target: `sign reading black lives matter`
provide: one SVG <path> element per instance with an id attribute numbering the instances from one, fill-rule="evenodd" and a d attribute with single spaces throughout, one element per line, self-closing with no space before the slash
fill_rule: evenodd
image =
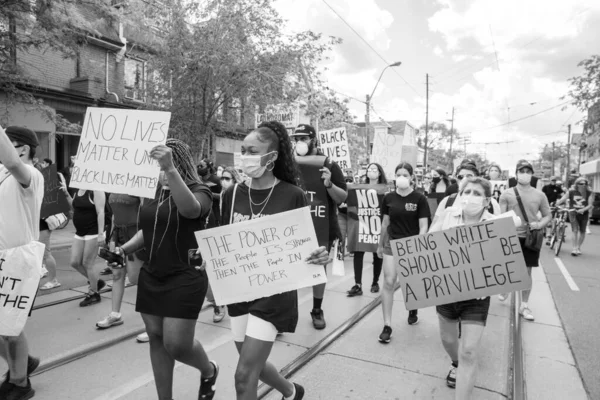
<path id="1" fill-rule="evenodd" d="M 500 218 L 479 223 L 392 241 L 391 246 L 395 263 L 398 268 L 400 281 L 406 309 L 409 310 L 445 304 L 531 288 L 531 277 L 528 275 L 520 244 L 512 218 Z"/>
<path id="2" fill-rule="evenodd" d="M 333 129 L 330 130 L 319 131 L 318 136 L 321 148 L 324 154 L 329 157 L 339 165 L 342 170 L 351 169 L 350 152 L 348 146 L 347 132 L 345 127 Z"/>
<path id="3" fill-rule="evenodd" d="M 69 187 L 83 189 L 104 191 L 108 193 L 119 193 L 154 199 L 156 191 L 160 169 L 157 162 L 149 156 L 154 146 L 166 144 L 171 113 L 165 112 L 88 107 L 84 122 L 80 141 Z"/>
<path id="4" fill-rule="evenodd" d="M 309 206 L 298 209 L 261 218 L 201 231 L 195 233 L 201 255 L 206 264 L 206 270 L 217 305 L 223 305 L 245 302 L 327 282 L 325 271 L 321 265 L 306 264 L 305 260 L 319 247 L 311 218 Z"/>

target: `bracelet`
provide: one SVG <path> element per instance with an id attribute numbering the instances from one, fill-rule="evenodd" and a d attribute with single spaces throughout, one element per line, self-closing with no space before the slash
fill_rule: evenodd
<path id="1" fill-rule="evenodd" d="M 329 186 L 325 186 L 326 189 L 331 189 L 333 187 L 333 183 L 331 180 Z"/>

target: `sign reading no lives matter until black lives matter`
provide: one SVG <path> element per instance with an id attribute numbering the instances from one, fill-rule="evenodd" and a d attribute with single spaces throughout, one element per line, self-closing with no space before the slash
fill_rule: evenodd
<path id="1" fill-rule="evenodd" d="M 528 274 L 516 230 L 512 218 L 500 218 L 479 223 L 397 240 L 391 241 L 394 262 L 398 269 L 406 308 L 410 310 L 472 299 L 531 288 L 531 278 Z"/>
<path id="2" fill-rule="evenodd" d="M 69 187 L 82 189 L 103 191 L 109 193 L 119 193 L 154 199 L 156 191 L 160 169 L 157 162 L 150 157 L 151 150 L 156 146 L 166 143 L 171 113 L 165 112 L 101 108 L 88 107 L 84 122 L 80 141 Z"/>
<path id="3" fill-rule="evenodd" d="M 245 302 L 327 282 L 323 266 L 305 263 L 311 253 L 319 247 L 312 221 L 309 206 L 291 211 L 197 232 L 195 234 L 202 257 L 206 264 L 206 270 L 217 305 L 224 305 Z"/>

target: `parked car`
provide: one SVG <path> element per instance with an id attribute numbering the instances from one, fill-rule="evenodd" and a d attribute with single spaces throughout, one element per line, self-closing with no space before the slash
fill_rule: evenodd
<path id="1" fill-rule="evenodd" d="M 595 192 L 593 208 L 592 208 L 590 216 L 590 219 L 592 223 L 598 223 L 599 220 L 600 222 L 600 194 L 599 192 Z"/>

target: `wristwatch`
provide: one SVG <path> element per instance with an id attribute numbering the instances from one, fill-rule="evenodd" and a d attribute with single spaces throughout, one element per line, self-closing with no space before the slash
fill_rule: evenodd
<path id="1" fill-rule="evenodd" d="M 327 187 L 327 185 L 325 185 L 326 189 L 328 189 L 332 188 L 333 184 L 331 180 L 330 179 L 330 183 Z"/>

